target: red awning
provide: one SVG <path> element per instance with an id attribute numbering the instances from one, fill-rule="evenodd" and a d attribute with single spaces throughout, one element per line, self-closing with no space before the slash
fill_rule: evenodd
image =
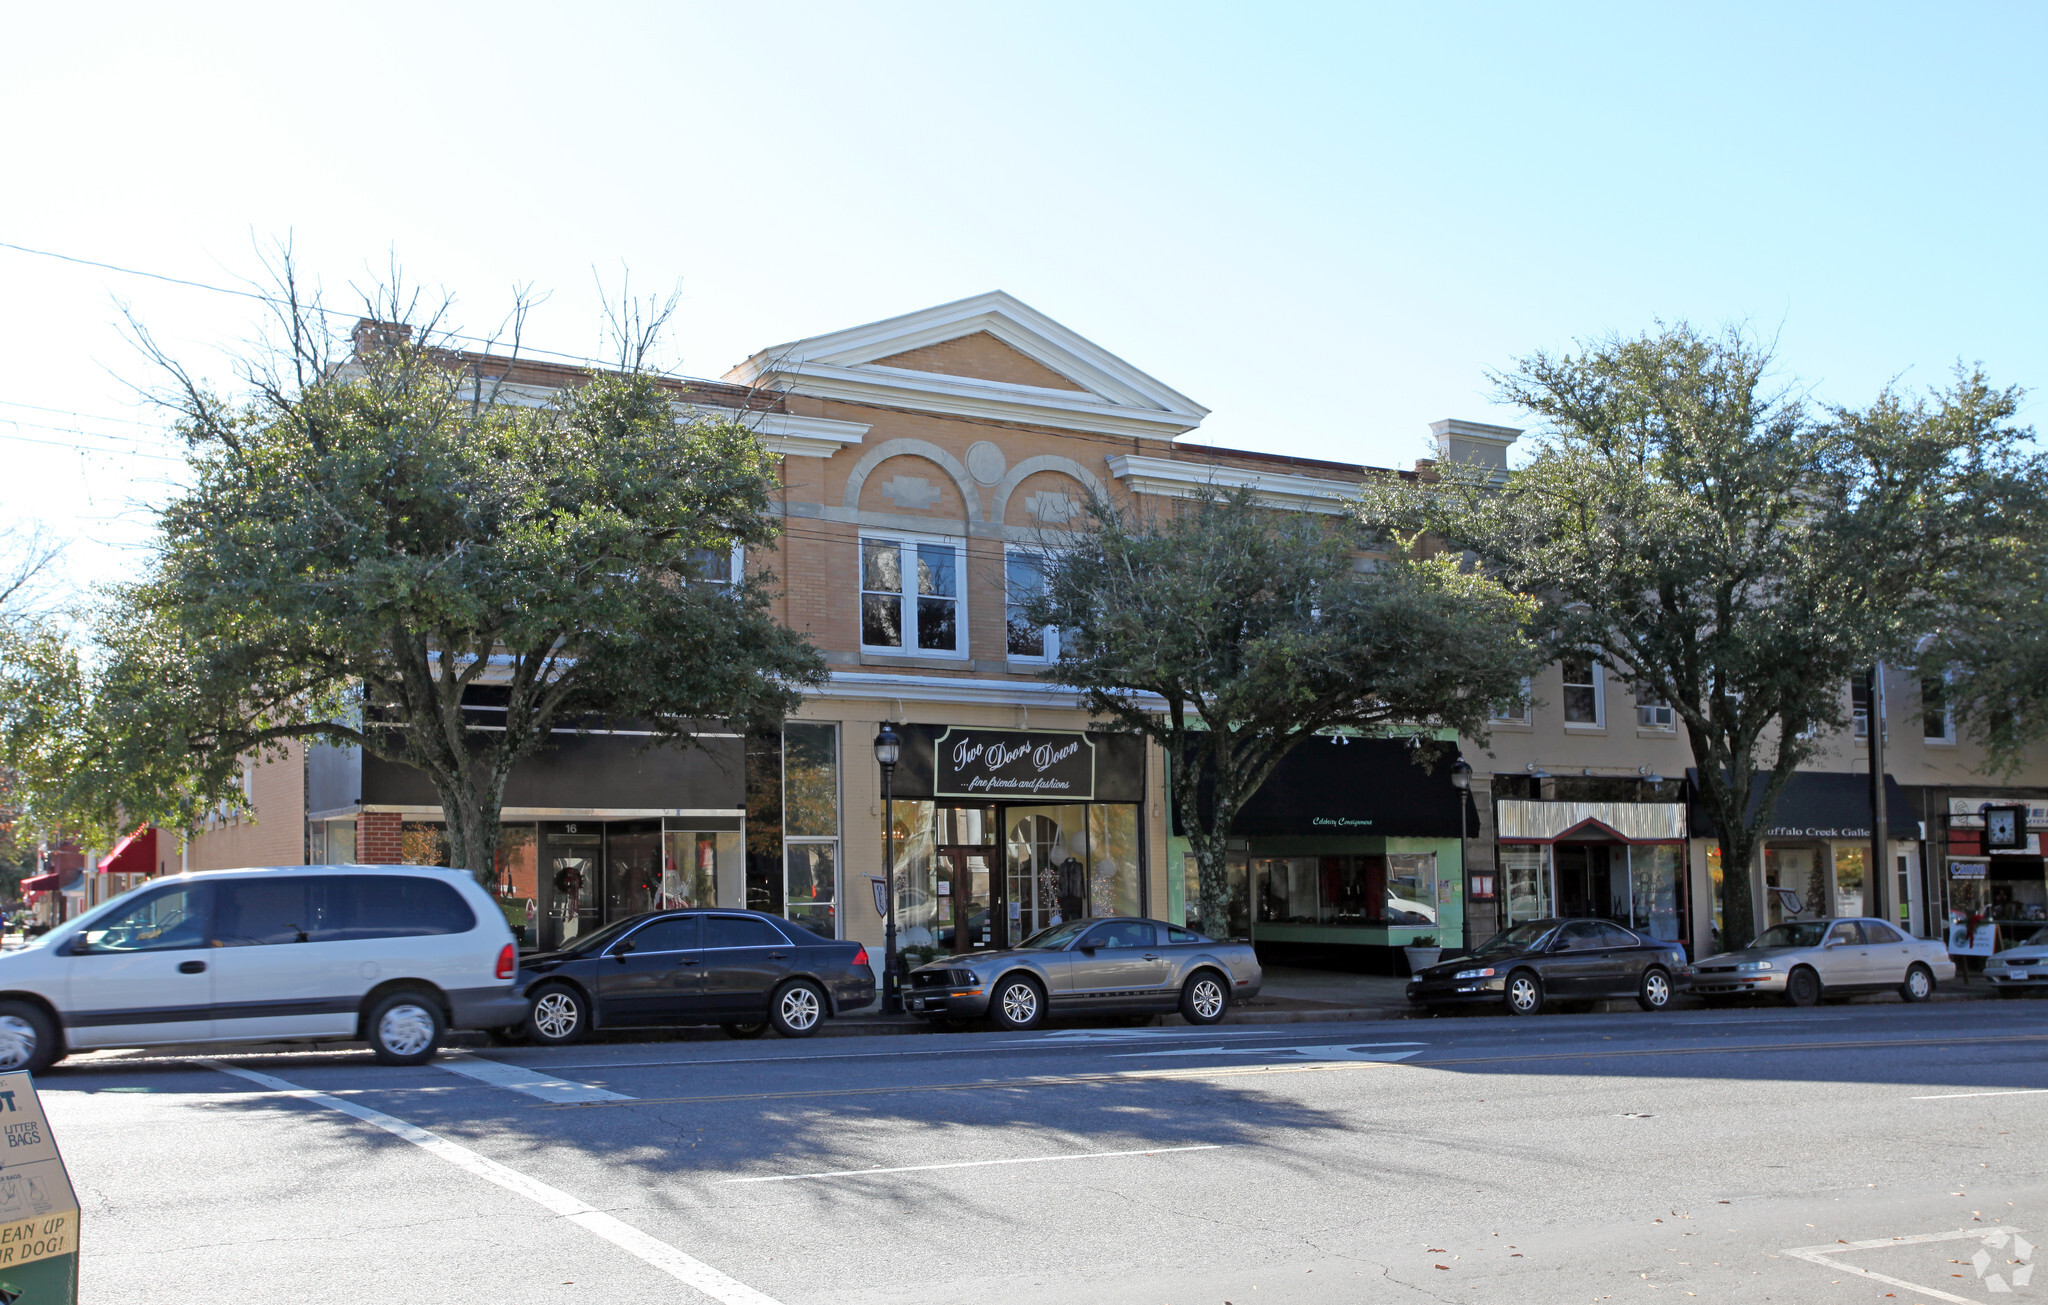
<path id="1" fill-rule="evenodd" d="M 51 872 L 46 874 L 23 879 L 19 887 L 25 892 L 39 892 L 57 889 L 62 872 Z"/>
<path id="2" fill-rule="evenodd" d="M 141 826 L 137 831 L 121 840 L 109 855 L 98 861 L 98 870 L 103 873 L 119 873 L 154 874 L 158 868 L 157 847 L 157 830 L 151 826 Z"/>

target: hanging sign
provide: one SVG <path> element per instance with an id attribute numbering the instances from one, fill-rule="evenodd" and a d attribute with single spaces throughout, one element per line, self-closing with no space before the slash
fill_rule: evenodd
<path id="1" fill-rule="evenodd" d="M 870 876 L 870 882 L 872 887 L 874 904 L 878 918 L 887 918 L 887 887 L 884 878 Z"/>
<path id="2" fill-rule="evenodd" d="M 1070 801 L 1092 801 L 1095 788 L 1095 744 L 1080 732 L 1027 731 L 952 726 L 934 740 L 934 793 L 936 797 Z"/>
<path id="3" fill-rule="evenodd" d="M 75 1302 L 79 1204 L 28 1073 L 0 1073 L 0 1300 Z"/>

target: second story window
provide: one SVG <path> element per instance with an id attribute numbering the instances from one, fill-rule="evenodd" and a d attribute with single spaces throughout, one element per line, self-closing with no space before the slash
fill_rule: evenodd
<path id="1" fill-rule="evenodd" d="M 1023 608 L 1030 600 L 1045 593 L 1045 558 L 1029 552 L 1011 551 L 1006 556 L 1006 633 L 1008 657 L 1013 660 L 1051 661 L 1058 657 L 1061 644 L 1057 627 L 1034 625 L 1028 619 Z"/>
<path id="2" fill-rule="evenodd" d="M 1638 727 L 1643 729 L 1670 730 L 1675 728 L 1674 712 L 1670 704 L 1654 691 L 1647 688 L 1638 688 L 1636 695 L 1638 714 Z"/>
<path id="3" fill-rule="evenodd" d="M 1532 686 L 1529 677 L 1524 677 L 1517 697 L 1494 704 L 1490 712 L 1490 720 L 1498 722 L 1523 725 L 1529 724 L 1532 695 Z"/>
<path id="4" fill-rule="evenodd" d="M 951 542 L 865 537 L 861 541 L 861 642 L 865 651 L 964 656 L 960 579 L 963 569 L 960 545 Z"/>
<path id="5" fill-rule="evenodd" d="M 1872 694 L 1870 680 L 1865 676 L 1859 676 L 1851 682 L 1853 734 L 1856 739 L 1867 741 L 1869 734 L 1870 707 Z M 1883 737 L 1885 741 L 1889 741 L 1888 722 L 1885 723 Z M 1882 697 L 1880 693 L 1880 716 L 1882 716 Z"/>
<path id="6" fill-rule="evenodd" d="M 706 548 L 690 550 L 685 556 L 682 570 L 689 581 L 724 585 L 737 584 L 743 572 L 743 555 L 741 546 L 735 545 L 729 548 Z"/>
<path id="7" fill-rule="evenodd" d="M 1568 655 L 1561 660 L 1564 720 L 1567 725 L 1600 726 L 1604 723 L 1599 665 L 1589 656 Z"/>
<path id="8" fill-rule="evenodd" d="M 1954 717 L 1946 702 L 1946 683 L 1942 678 L 1928 677 L 1921 680 L 1923 738 L 1925 742 L 1947 744 L 1955 742 Z"/>

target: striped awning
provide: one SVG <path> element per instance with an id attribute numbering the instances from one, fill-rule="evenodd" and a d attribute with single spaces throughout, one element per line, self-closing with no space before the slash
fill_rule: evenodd
<path id="1" fill-rule="evenodd" d="M 1604 835 L 1626 843 L 1678 842 L 1687 839 L 1686 807 L 1680 803 L 1567 802 L 1502 799 L 1496 804 L 1497 836 L 1501 841 L 1548 843 L 1576 834 L 1596 836 Z"/>

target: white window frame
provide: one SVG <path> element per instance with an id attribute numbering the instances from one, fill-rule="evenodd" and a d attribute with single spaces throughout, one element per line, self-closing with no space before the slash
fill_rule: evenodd
<path id="1" fill-rule="evenodd" d="M 735 543 L 731 546 L 729 563 L 725 579 L 709 579 L 709 583 L 725 585 L 734 585 L 740 582 L 744 574 L 744 548 L 742 544 Z M 693 552 L 710 550 L 691 550 Z"/>
<path id="2" fill-rule="evenodd" d="M 1010 608 L 1009 569 L 1012 559 L 1020 555 L 1040 561 L 1044 560 L 1044 551 L 1011 545 L 1006 545 L 1004 555 L 1004 646 L 1006 659 L 1010 662 L 1037 665 L 1045 665 L 1057 660 L 1060 648 L 1060 628 L 1050 625 L 1039 627 L 1041 653 L 1037 656 L 1016 653 L 1009 645 L 1009 612 Z"/>
<path id="3" fill-rule="evenodd" d="M 1597 731 L 1606 729 L 1604 666 L 1597 658 L 1589 654 L 1585 656 L 1589 665 L 1594 708 L 1594 720 L 1590 722 L 1563 720 L 1564 728 L 1569 731 Z M 1575 684 L 1563 680 L 1563 660 L 1559 664 L 1561 692 L 1559 707 L 1561 717 L 1568 709 L 1568 692 L 1574 688 L 1586 688 L 1585 683 Z"/>
<path id="4" fill-rule="evenodd" d="M 1874 698 L 1880 712 L 1883 743 L 1890 744 L 1888 715 L 1882 687 L 1878 685 L 1866 686 L 1865 708 L 1859 712 L 1854 704 L 1858 684 L 1853 679 L 1850 686 L 1851 712 L 1851 734 L 1856 741 L 1867 746 L 1869 735 L 1869 718 L 1870 704 Z"/>
<path id="5" fill-rule="evenodd" d="M 1531 721 L 1531 710 L 1533 699 L 1533 689 L 1532 678 L 1526 676 L 1521 679 L 1520 699 L 1519 706 L 1507 715 L 1497 709 L 1489 713 L 1489 720 L 1493 722 L 1527 726 Z"/>
<path id="6" fill-rule="evenodd" d="M 1636 691 L 1637 725 L 1639 729 L 1658 732 L 1675 733 L 1676 727 L 1675 711 L 1669 702 L 1656 697 L 1653 691 L 1639 687 Z"/>
<path id="7" fill-rule="evenodd" d="M 966 548 L 962 537 L 887 531 L 862 532 L 858 535 L 854 558 L 856 611 L 861 650 L 864 654 L 910 658 L 933 658 L 964 661 L 970 659 L 970 640 Z M 955 604 L 956 649 L 946 650 L 917 647 L 915 574 L 916 549 L 921 546 L 941 546 L 953 549 L 955 582 L 958 591 L 952 600 Z M 899 646 L 869 644 L 865 638 L 865 558 L 869 544 L 895 544 L 902 552 L 898 562 L 904 590 L 898 597 L 902 605 L 900 626 L 906 644 Z"/>

